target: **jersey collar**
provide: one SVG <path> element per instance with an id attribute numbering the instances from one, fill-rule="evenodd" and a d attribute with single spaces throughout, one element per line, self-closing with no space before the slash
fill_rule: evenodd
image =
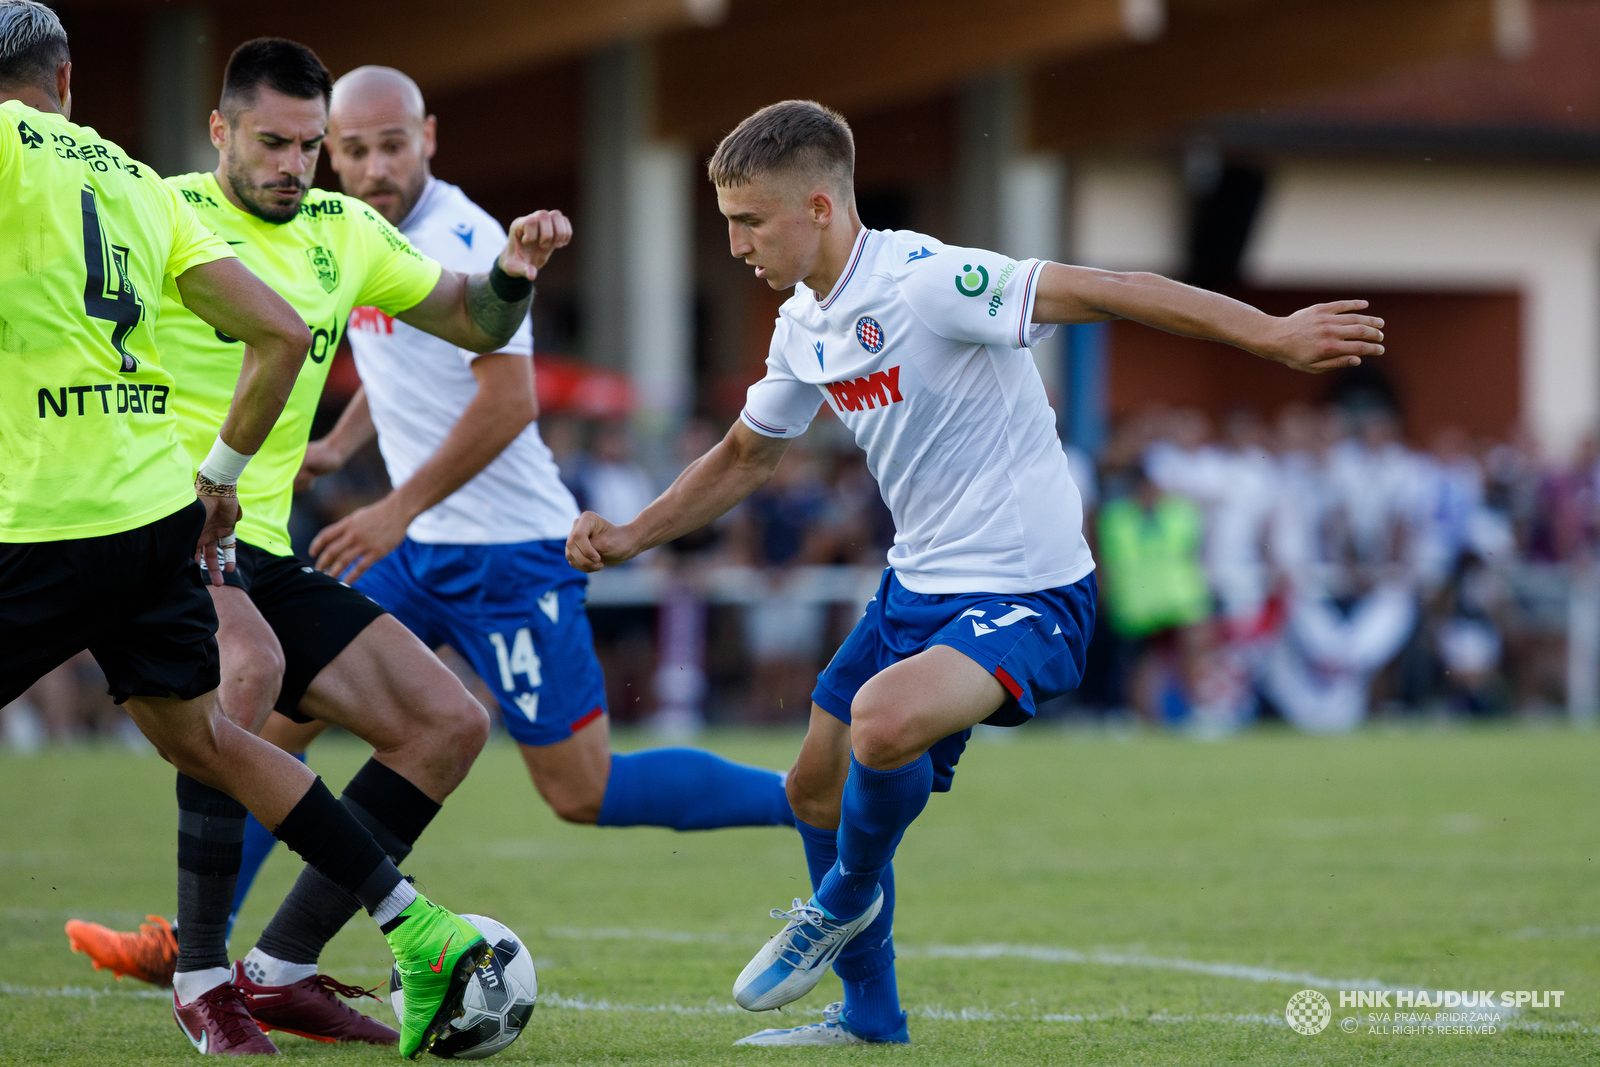
<path id="1" fill-rule="evenodd" d="M 430 175 L 419 198 L 410 211 L 402 220 L 397 227 L 402 233 L 406 233 L 410 227 L 419 222 L 426 213 L 431 199 L 434 195 L 439 182 L 437 178 Z"/>
<path id="2" fill-rule="evenodd" d="M 852 278 L 863 256 L 865 246 L 872 231 L 864 226 L 856 240 L 846 271 L 842 274 L 829 294 L 819 305 L 820 310 L 827 310 L 843 292 Z"/>

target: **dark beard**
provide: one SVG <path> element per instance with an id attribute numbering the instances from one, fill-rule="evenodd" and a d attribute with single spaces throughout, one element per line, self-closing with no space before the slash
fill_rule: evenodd
<path id="1" fill-rule="evenodd" d="M 275 224 L 289 223 L 299 212 L 300 204 L 288 209 L 264 201 L 264 190 L 251 184 L 246 177 L 230 166 L 226 173 L 231 190 L 246 210 L 264 221 Z M 302 203 L 305 188 L 302 184 Z"/>

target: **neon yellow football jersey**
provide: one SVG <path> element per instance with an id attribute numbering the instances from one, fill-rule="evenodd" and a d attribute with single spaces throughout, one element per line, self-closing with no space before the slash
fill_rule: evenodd
<path id="1" fill-rule="evenodd" d="M 294 485 L 331 363 L 353 306 L 375 306 L 393 316 L 416 305 L 431 292 L 441 275 L 441 265 L 418 252 L 396 229 L 358 199 L 322 190 L 308 190 L 299 213 L 287 223 L 269 223 L 234 206 L 222 193 L 212 173 L 193 173 L 166 179 L 192 206 L 201 223 L 231 246 L 243 263 L 290 304 L 312 330 L 313 342 L 282 415 L 239 481 L 238 494 L 244 514 L 236 529 L 240 539 L 276 555 L 292 554 L 287 527 Z M 157 341 L 178 381 L 170 404 L 178 414 L 180 438 L 195 468 L 204 460 L 226 416 L 242 365 L 243 345 L 206 324 L 181 306 L 175 286 L 165 287 Z"/>
<path id="2" fill-rule="evenodd" d="M 192 267 L 233 256 L 228 247 L 203 228 L 175 190 L 93 130 L 11 100 L 0 104 L 0 357 L 6 365 L 0 388 L 0 542 L 19 543 L 77 539 L 119 533 L 156 521 L 194 502 L 193 468 L 179 444 L 172 398 L 173 377 L 160 355 L 155 332 L 163 284 Z"/>

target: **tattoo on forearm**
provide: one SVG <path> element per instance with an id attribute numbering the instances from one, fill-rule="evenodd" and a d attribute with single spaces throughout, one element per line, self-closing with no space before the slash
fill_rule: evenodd
<path id="1" fill-rule="evenodd" d="M 526 298 L 513 302 L 505 302 L 492 290 L 487 273 L 469 275 L 466 284 L 466 306 L 474 324 L 495 341 L 496 346 L 503 345 L 510 340 L 528 313 L 533 297 L 531 291 Z"/>

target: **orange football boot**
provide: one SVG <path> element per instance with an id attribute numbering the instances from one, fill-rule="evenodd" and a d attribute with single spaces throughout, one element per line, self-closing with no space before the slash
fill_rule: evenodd
<path id="1" fill-rule="evenodd" d="M 158 915 L 146 915 L 147 920 L 136 933 L 118 932 L 94 922 L 70 920 L 64 925 L 72 951 L 88 954 L 96 970 L 110 969 L 118 980 L 126 975 L 159 986 L 171 986 L 178 952 L 175 937 L 167 921 Z"/>

